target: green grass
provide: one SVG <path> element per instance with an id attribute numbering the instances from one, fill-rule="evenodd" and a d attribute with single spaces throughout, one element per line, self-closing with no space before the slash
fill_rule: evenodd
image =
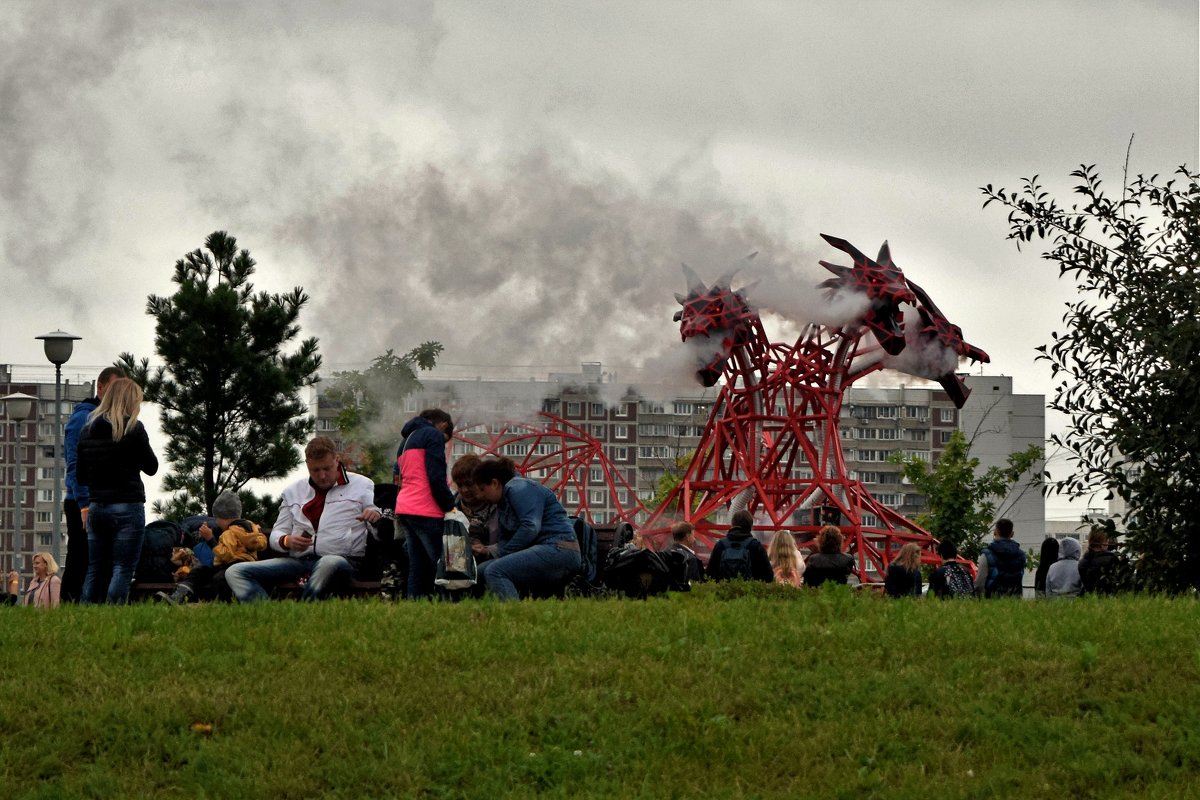
<path id="1" fill-rule="evenodd" d="M 891 601 L 839 591 L 813 592 L 725 586 L 656 600 L 388 605 L 374 602 L 272 603 L 250 606 L 0 609 L 0 797 L 194 798 L 817 797 L 837 798 L 1189 797 L 1200 772 L 1200 609 L 1194 601 L 1134 597 L 1064 603 Z"/>

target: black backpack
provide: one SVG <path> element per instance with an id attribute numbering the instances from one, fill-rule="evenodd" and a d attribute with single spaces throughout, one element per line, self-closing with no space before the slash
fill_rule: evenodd
<path id="1" fill-rule="evenodd" d="M 719 566 L 718 580 L 740 579 L 749 580 L 753 579 L 750 551 L 751 542 L 755 541 L 752 536 L 742 539 L 734 540 L 730 538 L 725 539 L 725 545 Z"/>
<path id="2" fill-rule="evenodd" d="M 177 567 L 170 560 L 175 547 L 192 547 L 196 540 L 189 535 L 180 524 L 167 520 L 155 520 L 146 525 L 139 562 L 135 572 L 135 580 L 144 583 L 170 583 L 174 581 L 173 573 Z"/>
<path id="3" fill-rule="evenodd" d="M 581 569 L 580 574 L 587 583 L 592 583 L 596 580 L 598 556 L 598 540 L 594 529 L 587 521 L 579 517 L 571 516 L 571 520 L 580 550 L 581 562 Z"/>
<path id="4" fill-rule="evenodd" d="M 945 565 L 943 573 L 947 591 L 947 596 L 951 598 L 972 597 L 974 593 L 974 584 L 964 567 L 957 563 L 950 563 Z"/>

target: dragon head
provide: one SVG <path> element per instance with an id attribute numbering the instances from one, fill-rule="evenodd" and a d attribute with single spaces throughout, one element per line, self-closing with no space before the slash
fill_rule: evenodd
<path id="1" fill-rule="evenodd" d="M 697 362 L 696 376 L 704 387 L 714 386 L 724 370 L 725 363 L 736 348 L 748 344 L 754 334 L 752 328 L 756 313 L 746 300 L 742 293 L 731 288 L 732 274 L 723 276 L 710 287 L 701 280 L 685 263 L 683 269 L 688 282 L 688 295 L 674 295 L 683 308 L 674 315 L 674 320 L 680 322 L 681 339 L 696 348 Z"/>

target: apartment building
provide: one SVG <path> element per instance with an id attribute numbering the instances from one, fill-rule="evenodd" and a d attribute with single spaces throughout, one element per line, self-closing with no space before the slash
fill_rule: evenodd
<path id="1" fill-rule="evenodd" d="M 0 432 L 0 575 L 14 569 L 26 576 L 32 573 L 32 553 L 53 550 L 54 515 L 62 513 L 54 504 L 55 468 L 55 387 L 53 367 L 16 367 L 0 364 L 0 396 L 22 392 L 38 399 L 29 418 L 19 424 L 20 449 L 17 445 L 18 425 L 4 410 Z M 62 386 L 61 421 L 64 427 L 76 403 L 93 395 L 95 384 L 65 374 Z M 16 512 L 18 470 L 21 484 L 21 516 L 19 527 Z M 60 526 L 65 538 L 65 520 Z M 59 552 L 65 555 L 65 541 Z"/>

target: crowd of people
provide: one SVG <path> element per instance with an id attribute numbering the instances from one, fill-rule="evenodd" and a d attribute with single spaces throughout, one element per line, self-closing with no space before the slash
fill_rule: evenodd
<path id="1" fill-rule="evenodd" d="M 454 429 L 450 414 L 429 408 L 405 423 L 394 469 L 395 506 L 378 508 L 374 482 L 345 468 L 331 438 L 317 435 L 304 450 L 307 475 L 284 489 L 277 518 L 269 531 L 244 518 L 238 495 L 225 490 L 212 502 L 211 517 L 196 518 L 193 546 L 181 554 L 173 591 L 159 593 L 159 599 L 175 605 L 195 600 L 234 599 L 245 604 L 267 598 L 281 585 L 299 586 L 302 599 L 317 600 L 335 592 L 363 569 L 372 530 L 386 515 L 392 518 L 407 561 L 406 598 L 459 599 L 447 586 L 477 583 L 471 594 L 488 593 L 502 600 L 558 594 L 584 567 L 577 528 L 554 493 L 539 482 L 521 477 L 511 459 L 467 454 L 448 465 L 445 451 Z M 4 596 L 23 604 L 49 608 L 65 602 L 127 603 L 145 535 L 145 491 L 141 475 L 155 475 L 159 463 L 138 415 L 144 395 L 138 384 L 112 366 L 99 374 L 96 396 L 77 405 L 65 428 L 67 550 L 64 576 L 49 552 L 33 556 L 34 573 L 22 590 L 16 571 L 9 574 Z M 843 551 L 844 538 L 837 525 L 822 526 L 806 559 L 791 531 L 778 531 L 766 546 L 753 533 L 754 517 L 740 509 L 704 564 L 695 552 L 695 530 L 689 522 L 676 524 L 663 554 L 671 588 L 683 590 L 700 581 L 748 580 L 799 588 L 861 582 L 855 557 Z M 940 598 L 1020 596 L 1027 557 L 1013 538 L 1013 522 L 1000 519 L 971 579 L 952 542 L 938 544 L 940 562 L 929 574 L 929 595 Z M 1102 528 L 1090 535 L 1086 555 L 1075 539 L 1046 539 L 1034 581 L 1038 597 L 1068 597 L 1088 593 L 1111 593 L 1117 559 Z M 924 595 L 921 546 L 910 541 L 891 558 L 883 583 L 884 594 L 895 599 Z M 458 561 L 468 545 L 474 568 L 459 581 L 446 581 L 447 542 L 459 542 Z M 635 532 L 629 545 L 632 553 L 645 547 Z"/>

